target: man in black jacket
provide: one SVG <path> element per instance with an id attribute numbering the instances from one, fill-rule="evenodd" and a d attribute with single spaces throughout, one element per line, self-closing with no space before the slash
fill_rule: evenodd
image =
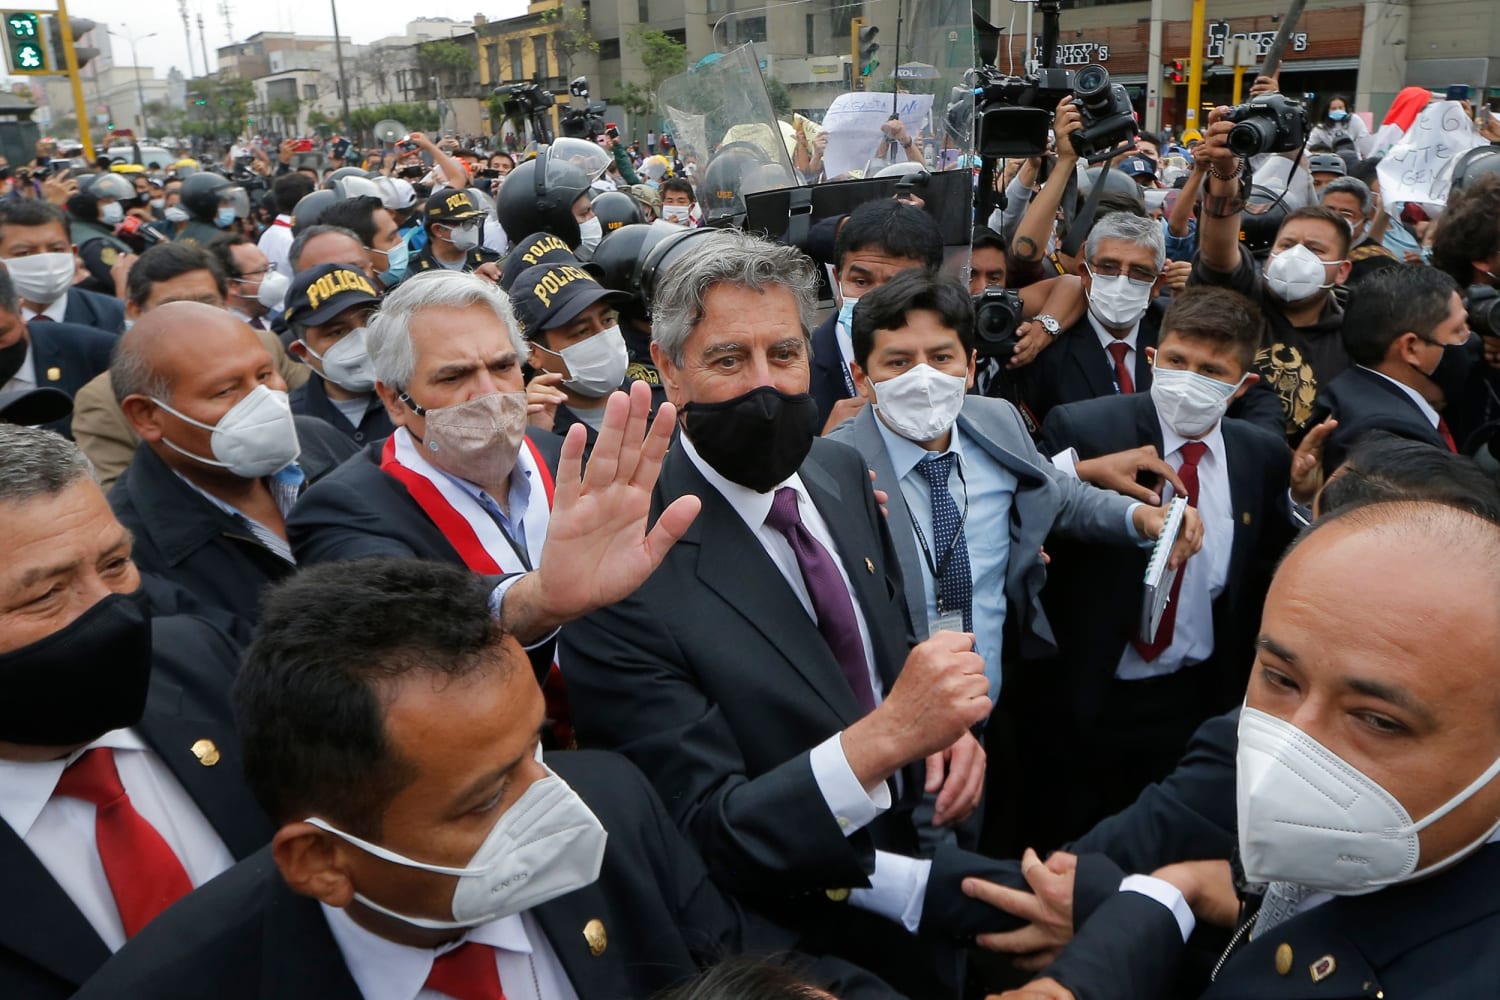
<path id="1" fill-rule="evenodd" d="M 98 329 L 74 324 L 35 320 L 28 324 L 22 321 L 20 304 L 8 271 L 0 267 L 0 390 L 17 391 L 45 387 L 61 390 L 71 399 L 84 384 L 108 368 L 116 337 Z M 48 423 L 47 428 L 71 437 L 70 414 Z"/>

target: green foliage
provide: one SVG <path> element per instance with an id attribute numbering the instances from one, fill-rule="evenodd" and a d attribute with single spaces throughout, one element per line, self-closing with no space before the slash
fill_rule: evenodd
<path id="1" fill-rule="evenodd" d="M 458 73 L 476 68 L 474 58 L 464 46 L 449 40 L 438 40 L 423 43 L 417 46 L 417 63 L 422 72 L 429 74 L 440 72 L 449 73 Z"/>
<path id="2" fill-rule="evenodd" d="M 551 27 L 551 45 L 557 61 L 558 75 L 565 79 L 571 78 L 574 58 L 580 53 L 597 53 L 601 47 L 592 34 L 587 12 L 579 7 L 559 7 L 543 11 L 538 19 L 542 24 Z"/>
<path id="3" fill-rule="evenodd" d="M 198 134 L 213 137 L 231 137 L 238 134 L 247 114 L 247 107 L 255 98 L 253 82 L 243 79 L 221 79 L 210 76 L 190 80 L 188 86 L 188 107 L 191 121 L 205 127 Z"/>
<path id="4" fill-rule="evenodd" d="M 359 139 L 361 143 L 374 144 L 373 128 L 380 120 L 393 119 L 401 123 L 407 128 L 414 131 L 432 132 L 438 129 L 440 121 L 438 112 L 424 103 L 388 104 L 372 108 L 362 108 L 351 111 L 350 129 Z"/>
<path id="5" fill-rule="evenodd" d="M 685 72 L 687 68 L 687 47 L 664 32 L 641 25 L 637 25 L 629 31 L 628 43 L 639 55 L 646 70 L 648 81 L 647 88 L 653 96 L 663 81 L 672 76 Z"/>
<path id="6" fill-rule="evenodd" d="M 792 104 L 790 92 L 785 85 L 773 77 L 765 77 L 764 81 L 766 89 L 772 105 L 773 112 L 777 117 L 790 119 L 792 115 Z"/>

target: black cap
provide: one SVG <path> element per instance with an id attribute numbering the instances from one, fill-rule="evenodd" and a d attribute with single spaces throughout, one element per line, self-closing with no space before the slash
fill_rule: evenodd
<path id="1" fill-rule="evenodd" d="M 594 303 L 607 299 L 620 303 L 628 302 L 628 295 L 605 288 L 577 263 L 557 262 L 529 268 L 518 274 L 509 293 L 523 332 L 528 338 L 568 323 Z"/>
<path id="2" fill-rule="evenodd" d="M 429 222 L 449 223 L 477 218 L 483 214 L 475 204 L 472 197 L 466 189 L 443 188 L 430 196 L 425 205 L 424 218 Z"/>
<path id="3" fill-rule="evenodd" d="M 373 285 L 363 272 L 343 264 L 327 263 L 299 273 L 295 276 L 287 293 L 284 317 L 288 323 L 295 322 L 305 326 L 318 326 L 352 307 L 360 305 L 378 305 L 379 297 Z"/>
<path id="4" fill-rule="evenodd" d="M 571 248 L 560 238 L 547 232 L 539 232 L 516 242 L 502 263 L 500 283 L 502 289 L 509 291 L 517 276 L 526 269 L 546 264 L 558 263 L 579 264 Z"/>
<path id="5" fill-rule="evenodd" d="M 40 387 L 32 389 L 0 392 L 0 422 L 25 426 L 37 426 L 65 418 L 72 413 L 73 402 L 66 392 L 52 387 Z"/>

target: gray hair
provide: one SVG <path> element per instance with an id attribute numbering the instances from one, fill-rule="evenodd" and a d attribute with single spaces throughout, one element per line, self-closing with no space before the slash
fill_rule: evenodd
<path id="1" fill-rule="evenodd" d="M 366 326 L 366 345 L 377 380 L 388 386 L 405 390 L 415 371 L 415 350 L 410 338 L 410 326 L 416 315 L 425 309 L 442 308 L 460 309 L 480 305 L 490 308 L 505 327 L 512 345 L 523 361 L 529 351 L 507 295 L 490 281 L 473 274 L 434 269 L 406 279 L 382 301 L 380 309 Z"/>
<path id="2" fill-rule="evenodd" d="M 1162 221 L 1137 216 L 1124 212 L 1113 212 L 1098 219 L 1090 231 L 1085 244 L 1085 259 L 1091 261 L 1095 258 L 1103 240 L 1116 240 L 1151 250 L 1153 254 L 1155 268 L 1159 273 L 1165 265 L 1165 225 Z"/>
<path id="3" fill-rule="evenodd" d="M 312 225 L 300 232 L 295 238 L 288 252 L 288 262 L 293 274 L 300 270 L 300 263 L 302 255 L 308 242 L 321 235 L 336 234 L 348 237 L 363 248 L 364 243 L 356 232 L 345 227 L 330 225 Z"/>
<path id="4" fill-rule="evenodd" d="M 1348 176 L 1336 178 L 1325 185 L 1320 196 L 1320 204 L 1331 193 L 1341 192 L 1350 194 L 1355 196 L 1359 202 L 1362 215 L 1368 219 L 1374 211 L 1374 194 L 1365 182 L 1356 177 Z"/>
<path id="5" fill-rule="evenodd" d="M 38 497 L 57 495 L 78 481 L 93 478 L 93 467 L 77 445 L 52 431 L 0 423 L 0 502 L 24 502 Z"/>
<path id="6" fill-rule="evenodd" d="M 691 241 L 692 252 L 675 263 L 660 280 L 652 305 L 652 339 L 677 365 L 683 364 L 685 343 L 703 317 L 706 297 L 714 287 L 724 284 L 760 291 L 779 286 L 794 295 L 804 336 L 810 338 L 815 309 L 816 275 L 810 260 L 797 249 L 735 230 L 725 230 Z"/>
<path id="7" fill-rule="evenodd" d="M 128 332 L 117 341 L 109 370 L 111 386 L 116 402 L 122 404 L 128 396 L 139 395 L 158 400 L 165 400 L 170 397 L 172 388 L 170 380 L 155 368 L 144 349 L 145 339 L 130 336 Z"/>

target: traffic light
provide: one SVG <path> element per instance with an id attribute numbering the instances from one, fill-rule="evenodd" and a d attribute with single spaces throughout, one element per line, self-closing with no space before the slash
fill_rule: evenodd
<path id="1" fill-rule="evenodd" d="M 13 74 L 34 75 L 49 72 L 47 50 L 42 31 L 42 16 L 37 12 L 5 11 L 4 16 L 4 32 L 8 71 Z"/>
<path id="2" fill-rule="evenodd" d="M 1167 82 L 1177 85 L 1186 84 L 1188 79 L 1186 60 L 1177 59 L 1164 64 L 1164 78 Z"/>
<path id="3" fill-rule="evenodd" d="M 69 37 L 76 61 L 75 68 L 81 68 L 100 54 L 100 49 L 75 45 L 77 40 L 95 28 L 97 23 L 89 19 L 68 17 Z M 48 14 L 45 19 L 47 23 L 47 34 L 53 55 L 54 72 L 60 74 L 67 72 L 64 42 L 59 29 L 60 17 Z"/>
<path id="4" fill-rule="evenodd" d="M 866 89 L 864 78 L 870 76 L 879 65 L 875 55 L 880 47 L 876 40 L 880 29 L 874 25 L 868 25 L 864 17 L 854 17 L 850 21 L 852 66 L 851 74 L 854 81 L 853 89 L 860 90 Z"/>

